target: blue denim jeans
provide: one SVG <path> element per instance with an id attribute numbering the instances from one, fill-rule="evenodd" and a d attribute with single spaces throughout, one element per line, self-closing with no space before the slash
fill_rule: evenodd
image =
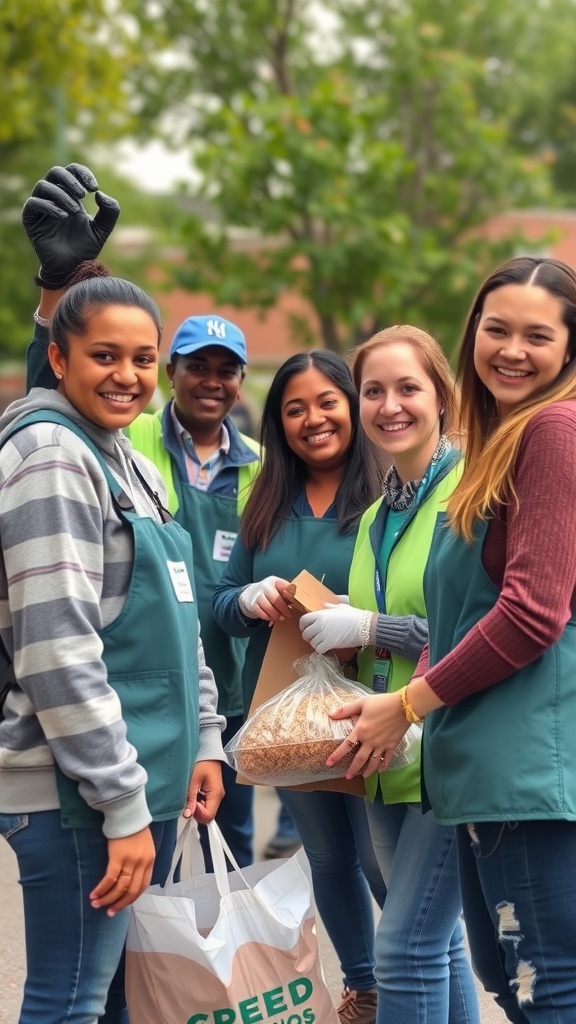
<path id="1" fill-rule="evenodd" d="M 151 884 L 164 885 L 170 872 L 177 836 L 178 819 L 172 819 L 165 822 L 153 822 L 150 827 L 156 851 Z M 125 953 L 123 948 L 121 953 L 115 973 L 110 984 L 104 1013 L 100 1020 L 100 1024 L 129 1024 L 125 990 Z M 174 876 L 178 880 L 178 871 Z"/>
<path id="2" fill-rule="evenodd" d="M 458 858 L 465 919 L 475 971 L 487 991 L 495 993 L 496 1000 L 513 1024 L 573 1024 L 576 1020 L 576 822 L 540 821 L 483 823 L 458 827 Z"/>
<path id="3" fill-rule="evenodd" d="M 240 867 L 245 867 L 253 863 L 253 843 L 254 831 L 253 808 L 253 786 L 236 783 L 236 773 L 232 767 L 223 762 L 222 774 L 225 793 L 217 812 L 216 821 L 233 853 Z M 229 718 L 222 736 L 223 747 L 238 732 L 244 721 L 242 716 Z M 200 826 L 199 832 L 207 873 L 213 872 L 206 826 Z"/>
<path id="4" fill-rule="evenodd" d="M 317 908 L 340 962 L 345 984 L 352 989 L 365 990 L 375 988 L 374 967 L 374 914 L 370 890 L 381 908 L 386 892 L 371 842 L 364 801 L 361 797 L 326 791 L 308 792 L 282 789 L 281 797 L 296 827 L 310 864 Z"/>
<path id="5" fill-rule="evenodd" d="M 431 811 L 423 814 L 420 804 L 385 805 L 379 800 L 367 806 L 371 834 L 381 871 L 388 890 L 385 904 L 377 931 L 375 947 L 378 994 L 377 1024 L 471 1024 L 480 1023 L 479 1010 L 473 976 L 465 948 L 461 919 L 461 901 L 458 882 L 455 830 L 438 825 Z"/>
<path id="6" fill-rule="evenodd" d="M 63 829 L 60 823 L 60 812 L 56 810 L 17 815 L 0 814 L 0 834 L 5 837 L 16 854 L 23 895 L 26 943 L 27 969 L 23 1003 L 18 1024 L 95 1024 L 100 1019 L 109 1024 L 128 1024 L 124 991 L 124 946 L 128 925 L 128 909 L 109 918 L 104 910 L 94 910 L 89 903 L 89 893 L 104 874 L 108 860 L 107 840 L 99 828 Z M 152 882 L 164 882 L 170 869 L 176 837 L 177 820 L 152 823 L 151 829 L 157 851 Z"/>
<path id="7" fill-rule="evenodd" d="M 60 812 L 56 810 L 17 815 L 0 814 L 0 832 L 16 853 L 23 896 L 26 940 L 27 974 L 19 1024 L 95 1024 L 104 1009 L 107 992 L 121 955 L 128 927 L 128 912 L 124 910 L 111 919 L 103 910 L 94 910 L 90 905 L 88 894 L 105 873 L 108 857 L 106 839 L 99 829 L 68 830 L 60 826 Z"/>

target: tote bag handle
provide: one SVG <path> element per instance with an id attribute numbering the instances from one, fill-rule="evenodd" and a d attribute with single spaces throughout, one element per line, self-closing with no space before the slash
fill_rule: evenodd
<path id="1" fill-rule="evenodd" d="M 207 824 L 207 829 L 216 885 L 220 898 L 229 895 L 231 891 L 226 863 L 227 856 L 234 870 L 262 908 L 278 923 L 282 923 L 277 913 L 255 890 L 243 873 L 215 820 Z M 188 841 L 190 847 L 189 872 L 191 877 L 195 874 L 207 874 L 196 821 L 190 817 L 182 828 L 174 852 L 170 874 L 167 879 L 166 887 L 174 883 L 174 873 Z"/>
<path id="2" fill-rule="evenodd" d="M 181 859 L 183 860 L 184 849 L 188 844 L 188 873 L 190 877 L 205 873 L 204 857 L 200 841 L 197 825 L 194 819 L 190 818 L 186 820 L 179 833 L 173 855 L 171 867 L 165 885 L 170 886 L 174 884 L 174 874 Z"/>
<path id="3" fill-rule="evenodd" d="M 230 895 L 230 890 L 226 860 L 226 856 L 248 890 L 252 889 L 215 821 L 211 821 L 207 827 L 211 858 L 216 885 L 220 896 Z M 205 864 L 196 821 L 190 817 L 182 828 L 175 848 L 170 873 L 167 879 L 166 885 L 173 885 L 176 868 L 188 843 L 190 854 L 188 863 L 190 876 L 206 873 Z"/>

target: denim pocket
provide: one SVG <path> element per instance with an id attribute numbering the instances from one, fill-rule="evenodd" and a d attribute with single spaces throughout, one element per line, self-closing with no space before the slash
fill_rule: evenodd
<path id="1" fill-rule="evenodd" d="M 29 814 L 10 814 L 0 813 L 0 835 L 7 839 L 15 833 L 28 826 L 29 818 Z"/>

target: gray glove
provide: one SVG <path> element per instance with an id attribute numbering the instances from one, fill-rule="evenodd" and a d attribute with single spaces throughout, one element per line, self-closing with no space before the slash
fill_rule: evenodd
<path id="1" fill-rule="evenodd" d="M 74 163 L 65 167 L 54 166 L 34 187 L 22 210 L 22 223 L 40 264 L 40 270 L 36 283 L 49 290 L 58 290 L 65 287 L 80 263 L 97 258 L 118 220 L 120 209 L 117 201 L 98 190 L 98 182 L 88 167 Z M 94 192 L 98 210 L 94 217 L 89 216 L 82 203 L 87 192 Z"/>

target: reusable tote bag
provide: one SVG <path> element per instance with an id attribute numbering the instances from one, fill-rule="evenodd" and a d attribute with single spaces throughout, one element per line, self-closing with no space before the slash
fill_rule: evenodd
<path id="1" fill-rule="evenodd" d="M 126 986 L 129 1016 L 137 1024 L 332 1024 L 340 1023 L 322 976 L 317 940 L 309 875 L 302 865 L 307 863 L 301 851 L 288 860 L 260 863 L 240 870 L 214 821 L 208 827 L 214 874 L 198 874 L 178 883 L 173 881 L 174 871 L 185 845 L 192 843 L 200 850 L 195 823 L 184 825 L 166 887 L 152 886 L 132 905 L 126 950 Z M 236 870 L 227 874 L 225 853 Z"/>

